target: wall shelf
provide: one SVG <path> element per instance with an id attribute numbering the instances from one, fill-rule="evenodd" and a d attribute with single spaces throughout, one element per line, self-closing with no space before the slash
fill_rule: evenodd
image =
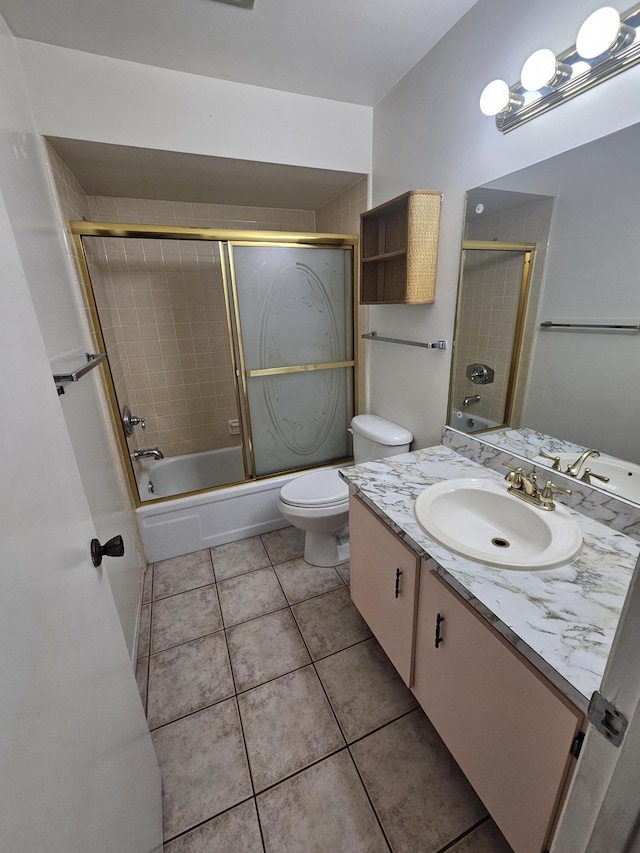
<path id="1" fill-rule="evenodd" d="M 440 211 L 442 196 L 439 191 L 412 190 L 361 215 L 361 257 L 360 300 L 361 304 L 426 304 L 434 302 Z"/>

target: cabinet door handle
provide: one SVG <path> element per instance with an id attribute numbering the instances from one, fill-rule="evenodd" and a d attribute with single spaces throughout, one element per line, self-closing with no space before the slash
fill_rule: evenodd
<path id="1" fill-rule="evenodd" d="M 438 612 L 436 618 L 435 641 L 435 648 L 437 649 L 443 641 L 443 637 L 441 635 L 441 622 L 445 621 L 445 617 Z"/>
<path id="2" fill-rule="evenodd" d="M 397 568 L 395 578 L 395 598 L 398 599 L 400 592 L 400 579 L 402 572 L 400 568 Z"/>

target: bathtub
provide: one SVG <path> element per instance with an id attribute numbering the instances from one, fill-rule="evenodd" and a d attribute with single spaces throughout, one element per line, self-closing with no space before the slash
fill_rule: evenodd
<path id="1" fill-rule="evenodd" d="M 466 433 L 476 432 L 483 430 L 497 428 L 502 425 L 485 418 L 473 415 L 471 411 L 452 410 L 451 426 L 460 431 Z"/>
<path id="2" fill-rule="evenodd" d="M 244 480 L 244 471 L 240 446 L 163 458 L 162 460 L 145 459 L 140 461 L 141 472 L 138 481 L 140 497 L 143 501 L 161 497 L 170 497 L 177 494 L 216 487 Z"/>
<path id="3" fill-rule="evenodd" d="M 137 508 L 136 514 L 147 561 L 152 563 L 289 526 L 278 510 L 279 489 L 300 474 L 284 474 L 267 479 L 234 485 L 158 503 L 147 504 Z M 171 471 L 175 466 L 169 463 L 182 460 L 182 470 L 223 464 L 220 458 L 204 461 L 196 457 L 226 454 L 225 464 L 234 465 L 233 456 L 228 450 L 236 450 L 239 459 L 240 477 L 244 477 L 239 447 L 201 454 L 194 454 L 157 461 L 145 461 L 144 469 L 154 485 L 154 493 L 149 495 L 149 499 L 160 496 L 157 490 L 164 485 L 164 469 Z M 191 485 L 192 490 L 199 487 Z"/>

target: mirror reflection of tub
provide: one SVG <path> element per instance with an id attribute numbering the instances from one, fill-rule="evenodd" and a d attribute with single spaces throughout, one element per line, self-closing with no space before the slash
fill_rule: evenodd
<path id="1" fill-rule="evenodd" d="M 453 409 L 451 413 L 451 425 L 462 432 L 467 433 L 475 433 L 480 431 L 499 428 L 500 424 L 483 417 L 473 415 L 470 411 L 465 410 Z"/>

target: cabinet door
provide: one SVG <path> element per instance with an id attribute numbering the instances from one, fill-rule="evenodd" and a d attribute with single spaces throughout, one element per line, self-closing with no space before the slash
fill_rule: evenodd
<path id="1" fill-rule="evenodd" d="M 508 841 L 518 853 L 541 853 L 559 803 L 567 773 L 575 761 L 569 754 L 572 742 L 582 723 L 582 714 L 557 691 L 481 617 L 461 598 L 423 560 L 417 623 L 414 694 Z M 438 623 L 440 640 L 436 649 L 436 630 Z"/>
<path id="2" fill-rule="evenodd" d="M 412 679 L 417 578 L 418 574 L 418 559 L 413 551 L 406 545 L 356 497 L 350 496 L 350 534 L 351 598 L 406 684 L 410 686 Z"/>

